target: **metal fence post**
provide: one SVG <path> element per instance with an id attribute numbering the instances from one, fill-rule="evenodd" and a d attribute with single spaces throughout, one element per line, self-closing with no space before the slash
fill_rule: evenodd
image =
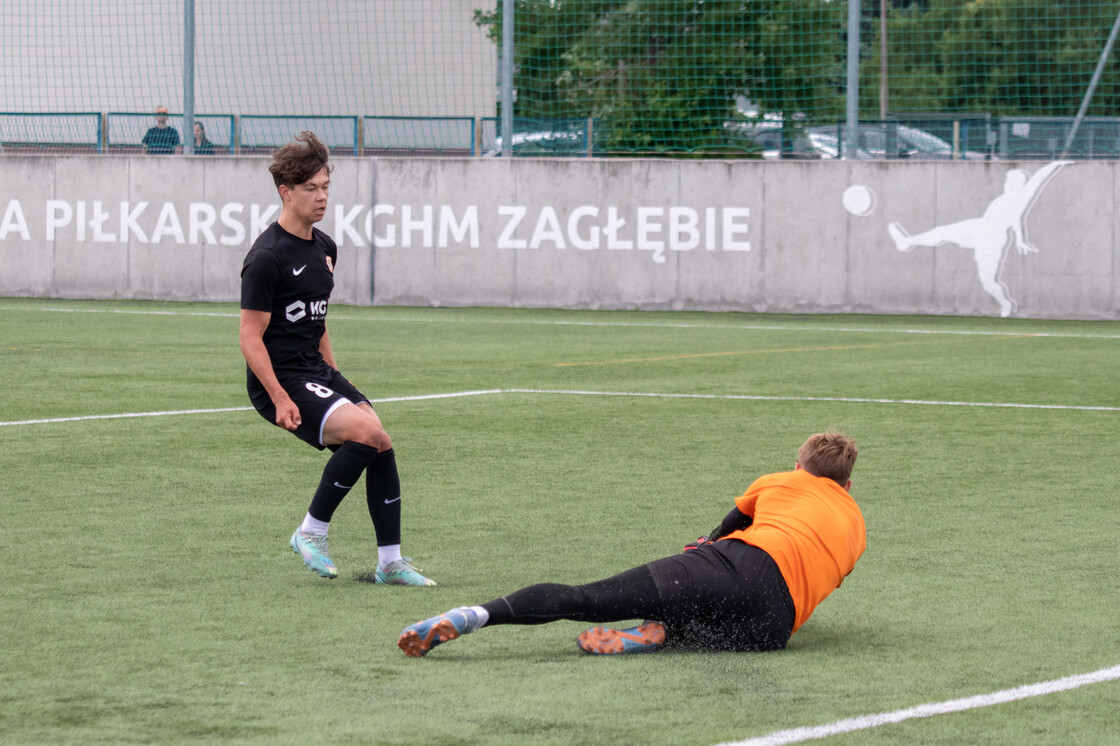
<path id="1" fill-rule="evenodd" d="M 846 123 L 842 147 L 843 158 L 855 158 L 858 136 L 859 74 L 861 5 L 860 0 L 849 0 L 847 51 Z"/>
<path id="2" fill-rule="evenodd" d="M 183 153 L 189 155 L 193 153 L 194 147 L 194 137 L 193 132 L 195 109 L 195 6 L 194 0 L 184 0 L 183 64 Z"/>
<path id="3" fill-rule="evenodd" d="M 503 0 L 502 33 L 501 86 L 501 101 L 502 157 L 508 157 L 512 155 L 513 121 L 513 84 L 514 8 L 513 0 Z"/>

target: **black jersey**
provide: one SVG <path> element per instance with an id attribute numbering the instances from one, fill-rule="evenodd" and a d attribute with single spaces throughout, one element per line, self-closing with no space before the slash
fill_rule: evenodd
<path id="1" fill-rule="evenodd" d="M 289 233 L 274 222 L 259 236 L 246 256 L 242 271 L 241 309 L 270 312 L 271 317 L 263 338 L 274 370 L 279 377 L 286 373 L 323 371 L 327 366 L 318 348 L 324 333 L 329 298 L 334 286 L 333 272 L 337 254 L 336 244 L 327 234 L 313 227 L 311 240 L 303 239 Z M 250 369 L 248 384 L 259 388 L 260 384 Z"/>
<path id="2" fill-rule="evenodd" d="M 180 139 L 178 131 L 171 127 L 152 127 L 147 131 L 142 140 L 148 154 L 172 154 L 180 144 Z"/>

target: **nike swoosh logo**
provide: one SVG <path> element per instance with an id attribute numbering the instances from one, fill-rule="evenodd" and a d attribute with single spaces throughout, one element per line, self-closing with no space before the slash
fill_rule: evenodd
<path id="1" fill-rule="evenodd" d="M 306 267 L 308 265 L 304 264 L 306 265 L 301 266 L 298 270 L 294 268 L 292 270 L 293 275 L 295 276 L 299 276 Z"/>
<path id="2" fill-rule="evenodd" d="M 402 498 L 399 496 L 395 498 L 390 500 L 391 499 L 385 499 L 384 502 L 386 504 L 390 504 L 398 501 Z"/>
<path id="3" fill-rule="evenodd" d="M 339 484 L 336 480 L 336 482 L 334 482 L 334 486 L 340 489 L 344 489 L 348 490 L 352 488 L 353 486 L 354 485 L 347 486 Z"/>

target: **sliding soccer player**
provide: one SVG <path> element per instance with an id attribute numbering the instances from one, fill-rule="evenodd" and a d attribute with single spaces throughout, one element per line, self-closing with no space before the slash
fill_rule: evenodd
<path id="1" fill-rule="evenodd" d="M 761 651 L 783 649 L 792 634 L 806 622 L 818 604 L 842 583 L 866 548 L 864 517 L 849 492 L 857 451 L 854 441 L 838 431 L 812 435 L 799 449 L 794 470 L 759 477 L 736 502 L 735 506 L 711 534 L 688 546 L 685 551 L 632 569 L 604 580 L 577 586 L 542 582 L 477 606 L 460 607 L 404 628 L 397 643 L 408 657 L 422 657 L 434 647 L 485 627 L 510 624 L 539 624 L 565 619 L 595 623 L 634 619 L 646 621 L 627 630 L 597 626 L 578 635 L 577 645 L 592 655 L 644 652 L 675 645 L 706 650 Z"/>

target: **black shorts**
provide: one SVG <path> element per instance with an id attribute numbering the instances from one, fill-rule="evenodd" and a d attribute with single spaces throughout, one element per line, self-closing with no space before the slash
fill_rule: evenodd
<path id="1" fill-rule="evenodd" d="M 776 650 L 784 648 L 790 637 L 795 619 L 795 607 L 787 585 L 776 563 L 765 551 L 741 541 L 729 539 L 702 546 L 697 549 L 651 562 L 645 565 L 654 580 L 666 618 L 658 620 L 665 624 L 670 641 L 706 649 L 752 651 Z"/>
<path id="2" fill-rule="evenodd" d="M 324 373 L 312 373 L 278 376 L 279 382 L 300 411 L 301 425 L 293 432 L 297 437 L 320 450 L 327 447 L 323 442 L 323 430 L 329 416 L 339 407 L 347 403 L 368 403 L 368 399 L 338 371 L 328 367 Z M 248 390 L 251 402 L 259 414 L 271 424 L 276 425 L 276 410 L 267 392 L 250 379 Z"/>

